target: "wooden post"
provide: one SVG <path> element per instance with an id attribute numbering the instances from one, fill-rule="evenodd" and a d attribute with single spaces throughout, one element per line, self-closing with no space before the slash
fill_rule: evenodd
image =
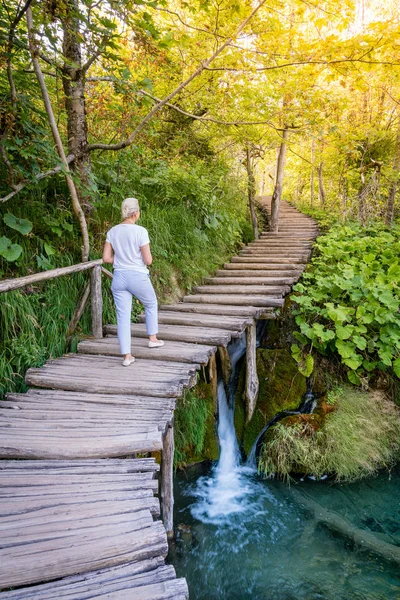
<path id="1" fill-rule="evenodd" d="M 210 358 L 208 365 L 208 378 L 212 388 L 213 399 L 214 413 L 216 416 L 218 413 L 218 388 L 217 373 L 216 356 L 215 352 Z"/>
<path id="2" fill-rule="evenodd" d="M 246 331 L 246 390 L 247 412 L 246 417 L 248 423 L 253 415 L 256 403 L 259 387 L 259 383 L 256 366 L 256 326 L 254 321 L 252 325 L 247 326 Z"/>
<path id="3" fill-rule="evenodd" d="M 225 385 L 228 385 L 229 383 L 232 372 L 232 367 L 230 357 L 227 348 L 223 346 L 218 346 L 218 352 L 221 364 L 222 375 Z"/>
<path id="4" fill-rule="evenodd" d="M 161 497 L 163 522 L 166 530 L 168 539 L 173 539 L 173 507 L 174 503 L 173 488 L 173 469 L 174 447 L 174 423 L 172 419 L 163 437 L 163 445 L 161 469 Z"/>
<path id="5" fill-rule="evenodd" d="M 101 279 L 102 271 L 100 265 L 96 265 L 92 270 L 91 277 L 91 298 L 92 320 L 92 333 L 95 338 L 103 338 L 102 313 L 102 298 Z"/>

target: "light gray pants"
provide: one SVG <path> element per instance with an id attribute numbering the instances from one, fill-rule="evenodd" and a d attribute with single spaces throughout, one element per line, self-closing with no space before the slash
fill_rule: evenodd
<path id="1" fill-rule="evenodd" d="M 131 331 L 130 327 L 131 323 L 132 296 L 135 296 L 145 306 L 146 326 L 148 336 L 158 334 L 158 307 L 156 295 L 151 282 L 149 275 L 137 271 L 123 270 L 115 270 L 111 288 L 116 306 L 117 318 L 117 332 L 121 354 L 125 355 L 131 353 Z"/>

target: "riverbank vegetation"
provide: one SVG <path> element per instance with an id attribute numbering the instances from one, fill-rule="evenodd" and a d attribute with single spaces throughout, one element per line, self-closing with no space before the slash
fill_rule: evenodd
<path id="1" fill-rule="evenodd" d="M 347 386 L 336 392 L 332 391 L 330 395 L 334 410 L 325 415 L 323 420 L 314 420 L 303 414 L 297 418 L 289 417 L 272 427 L 267 434 L 260 457 L 259 471 L 268 477 L 276 474 L 289 480 L 292 474 L 307 474 L 319 478 L 325 475 L 333 476 L 336 481 L 352 481 L 365 477 L 375 475 L 379 469 L 391 467 L 400 457 L 400 410 L 381 392 L 365 392 Z"/>

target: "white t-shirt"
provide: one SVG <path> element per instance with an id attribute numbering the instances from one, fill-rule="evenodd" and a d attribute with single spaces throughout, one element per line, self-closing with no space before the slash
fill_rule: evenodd
<path id="1" fill-rule="evenodd" d="M 150 243 L 148 232 L 144 227 L 134 224 L 119 224 L 110 229 L 107 234 L 106 241 L 111 244 L 114 252 L 114 262 L 113 264 L 114 270 L 133 270 L 148 274 L 149 272 L 143 260 L 141 252 L 141 247 Z"/>

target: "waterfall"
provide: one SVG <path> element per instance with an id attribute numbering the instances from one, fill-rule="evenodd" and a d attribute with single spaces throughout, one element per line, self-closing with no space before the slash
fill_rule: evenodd
<path id="1" fill-rule="evenodd" d="M 220 375 L 218 381 L 218 408 L 219 412 L 218 433 L 220 448 L 220 457 L 217 465 L 213 468 L 211 476 L 199 478 L 195 492 L 198 502 L 190 508 L 193 516 L 204 522 L 223 523 L 234 513 L 243 512 L 246 508 L 245 498 L 250 493 L 250 488 L 246 479 L 249 469 L 241 464 L 241 457 L 234 425 L 234 399 L 236 376 L 236 365 L 245 352 L 246 346 L 245 335 L 229 345 L 228 349 L 232 367 L 232 372 L 229 384 L 226 388 Z"/>
<path id="2" fill-rule="evenodd" d="M 288 416 L 308 413 L 312 413 L 315 409 L 316 405 L 316 399 L 313 393 L 308 389 L 298 409 L 296 410 L 285 410 L 278 413 L 266 424 L 258 436 L 252 447 L 247 459 L 247 464 L 250 468 L 257 469 L 257 459 L 260 449 L 261 440 L 265 433 L 271 426 Z"/>
<path id="3" fill-rule="evenodd" d="M 312 412 L 315 407 L 315 400 L 311 392 L 307 392 L 298 410 L 294 411 L 283 411 L 275 416 L 262 430 L 253 446 L 246 463 L 241 465 L 241 457 L 234 424 L 234 398 L 237 381 L 237 365 L 246 350 L 246 340 L 244 335 L 229 345 L 228 349 L 232 367 L 232 373 L 229 383 L 226 387 L 221 376 L 218 376 L 218 409 L 219 413 L 218 430 L 220 449 L 220 457 L 217 465 L 212 468 L 211 476 L 199 477 L 193 493 L 197 500 L 195 504 L 191 506 L 191 512 L 194 517 L 204 522 L 219 524 L 227 523 L 233 514 L 247 511 L 251 502 L 251 496 L 254 492 L 254 475 L 256 471 L 256 458 L 259 450 L 258 445 L 265 431 L 272 425 L 286 416 L 303 412 Z"/>

